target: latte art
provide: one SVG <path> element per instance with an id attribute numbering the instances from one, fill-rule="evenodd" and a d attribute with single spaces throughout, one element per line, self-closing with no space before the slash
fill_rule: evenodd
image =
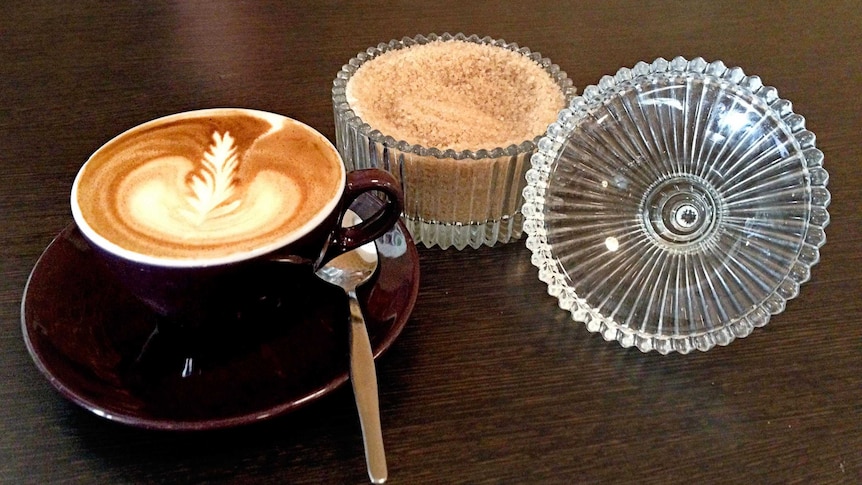
<path id="1" fill-rule="evenodd" d="M 189 214 L 201 224 L 210 217 L 214 218 L 233 212 L 242 201 L 237 199 L 227 203 L 228 199 L 232 196 L 237 182 L 236 177 L 238 165 L 238 160 L 233 138 L 227 132 L 222 136 L 217 131 L 213 135 L 213 143 L 201 162 L 199 167 L 186 179 L 191 193 L 186 199 L 193 209 Z"/>
<path id="2" fill-rule="evenodd" d="M 206 116 L 182 117 L 176 120 L 157 120 L 121 135 L 94 154 L 81 171 L 73 189 L 73 197 L 77 202 L 76 218 L 111 247 L 152 258 L 195 261 L 224 257 L 290 242 L 305 225 L 314 225 L 331 210 L 342 189 L 344 171 L 336 152 L 325 138 L 298 122 L 274 115 L 254 113 L 258 116 L 219 110 Z"/>
<path id="3" fill-rule="evenodd" d="M 166 157 L 152 160 L 130 172 L 119 186 L 118 199 L 125 201 L 129 224 L 133 224 L 139 231 L 161 238 L 169 238 L 190 243 L 196 239 L 203 239 L 196 244 L 205 243 L 209 240 L 231 238 L 258 231 L 269 225 L 280 225 L 290 218 L 301 201 L 301 190 L 292 179 L 276 171 L 261 171 L 241 194 L 238 179 L 239 160 L 233 138 L 227 133 L 214 132 L 211 145 L 197 164 L 180 157 Z"/>
<path id="4" fill-rule="evenodd" d="M 168 238 L 189 243 L 204 244 L 209 240 L 230 238 L 261 230 L 268 225 L 280 225 L 290 218 L 301 200 L 301 190 L 293 180 L 277 172 L 261 171 L 244 191 L 243 198 L 236 193 L 234 178 L 222 171 L 209 171 L 206 164 L 196 167 L 184 158 L 166 157 L 151 162 L 130 172 L 119 186 L 118 199 L 124 202 L 129 224 L 141 232 L 160 238 Z"/>

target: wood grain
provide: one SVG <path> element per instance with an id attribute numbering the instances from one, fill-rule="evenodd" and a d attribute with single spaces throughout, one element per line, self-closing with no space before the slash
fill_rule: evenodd
<path id="1" fill-rule="evenodd" d="M 862 11 L 855 1 L 791 2 L 700 1 L 634 2 L 440 2 L 321 2 L 312 4 L 215 2 L 12 2 L 0 20 L 0 293 L 0 483 L 362 483 L 366 480 L 360 432 L 349 386 L 290 416 L 246 428 L 199 434 L 147 432 L 110 423 L 63 400 L 33 366 L 20 336 L 20 300 L 29 270 L 51 238 L 71 220 L 67 201 L 74 174 L 90 153 L 118 132 L 158 116 L 193 108 L 241 106 L 280 112 L 307 123 L 334 138 L 330 91 L 333 77 L 343 63 L 370 45 L 420 33 L 466 32 L 518 42 L 559 63 L 580 90 L 622 67 L 658 57 L 699 56 L 740 66 L 778 89 L 806 119 L 826 157 L 832 200 L 827 240 L 809 283 L 768 326 L 726 347 L 684 356 L 645 355 L 602 340 L 568 318 L 538 280 L 523 243 L 465 251 L 420 249 L 422 277 L 419 300 L 402 336 L 378 364 L 382 417 L 392 483 L 862 483 L 862 317 L 861 196 L 862 118 L 859 101 Z"/>

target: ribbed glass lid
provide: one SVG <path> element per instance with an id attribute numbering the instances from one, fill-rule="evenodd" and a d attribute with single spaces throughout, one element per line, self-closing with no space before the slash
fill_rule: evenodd
<path id="1" fill-rule="evenodd" d="M 623 68 L 575 98 L 539 143 L 539 151 L 533 156 L 523 210 L 533 263 L 562 308 L 606 338 L 647 351 L 688 353 L 691 349 L 707 350 L 745 336 L 784 309 L 786 300 L 795 297 L 818 260 L 829 218 L 826 208 L 830 199 L 822 152 L 815 147 L 815 135 L 806 129 L 804 118 L 792 111 L 792 106 L 756 76 L 746 76 L 740 68 L 728 68 L 721 62 L 677 58 Z"/>

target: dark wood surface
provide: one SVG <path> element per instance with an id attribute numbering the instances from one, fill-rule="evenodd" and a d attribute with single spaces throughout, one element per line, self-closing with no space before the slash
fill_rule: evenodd
<path id="1" fill-rule="evenodd" d="M 809 283 L 768 326 L 729 346 L 687 356 L 646 354 L 608 343 L 567 318 L 539 280 L 523 243 L 463 252 L 420 249 L 422 280 L 416 308 L 402 336 L 378 364 L 382 417 L 392 483 L 861 483 L 862 479 L 862 265 L 860 238 L 862 105 L 860 101 L 862 9 L 856 1 L 786 2 L 711 1 L 641 2 L 445 2 L 321 2 L 306 6 L 277 2 L 7 2 L 0 17 L 0 463 L 0 483 L 363 483 L 366 479 L 359 427 L 349 386 L 289 416 L 245 428 L 190 434 L 144 431 L 106 421 L 64 400 L 35 368 L 22 341 L 19 311 L 26 276 L 47 244 L 71 219 L 67 196 L 75 173 L 90 153 L 115 134 L 143 121 L 182 110 L 227 105 L 266 109 L 295 117 L 334 137 L 330 85 L 340 66 L 362 49 L 382 41 L 432 32 L 475 33 L 518 42 L 555 60 L 581 89 L 623 66 L 658 57 L 699 56 L 740 66 L 778 89 L 806 119 L 825 155 L 832 196 L 827 242 Z"/>

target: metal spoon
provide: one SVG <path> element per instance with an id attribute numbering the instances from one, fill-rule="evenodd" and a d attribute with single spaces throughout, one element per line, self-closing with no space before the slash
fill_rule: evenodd
<path id="1" fill-rule="evenodd" d="M 360 421 L 365 451 L 368 473 L 372 483 L 384 483 L 387 478 L 387 471 L 380 420 L 377 383 L 373 354 L 364 319 L 356 294 L 356 288 L 367 281 L 374 273 L 378 264 L 378 256 L 375 244 L 371 242 L 335 258 L 319 269 L 316 273 L 321 279 L 344 289 L 349 299 L 350 317 L 350 374 Z"/>

